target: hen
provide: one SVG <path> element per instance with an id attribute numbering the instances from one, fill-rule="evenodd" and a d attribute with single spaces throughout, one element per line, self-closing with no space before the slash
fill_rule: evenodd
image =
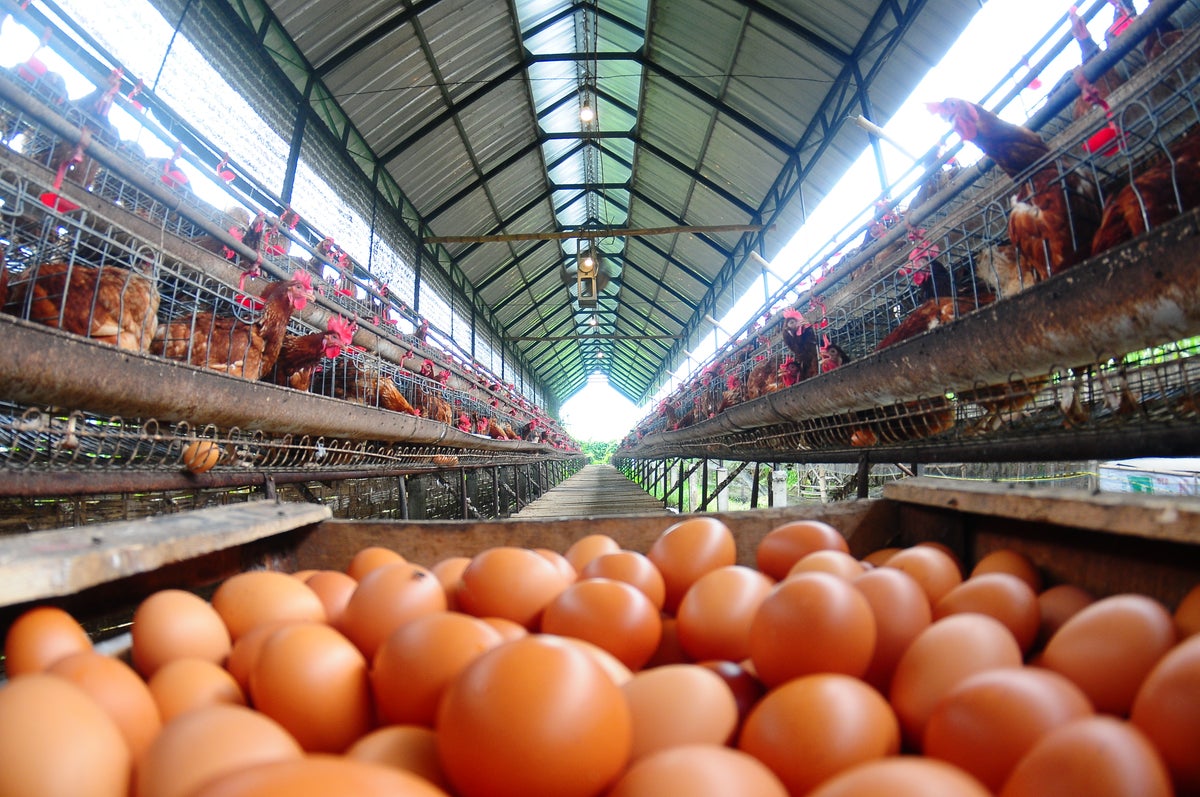
<path id="1" fill-rule="evenodd" d="M 941 103 L 929 103 L 929 109 L 951 122 L 962 139 L 975 143 L 1007 175 L 1018 183 L 1008 220 L 1009 238 L 1017 252 L 1022 284 L 1029 285 L 1080 262 L 1089 256 L 1092 239 L 1100 223 L 1101 209 L 1095 184 L 1074 172 L 1064 174 L 1061 163 L 1049 159 L 1049 148 L 1038 134 L 1024 127 L 1006 122 L 988 110 L 962 99 L 950 98 Z"/>
<path id="2" fill-rule="evenodd" d="M 406 398 L 390 376 L 382 376 L 378 368 L 367 364 L 354 357 L 340 358 L 330 374 L 321 380 L 317 392 L 357 404 L 371 406 L 416 416 L 422 415 Z"/>
<path id="3" fill-rule="evenodd" d="M 1193 128 L 1171 147 L 1169 157 L 1159 158 L 1108 200 L 1105 206 L 1100 225 L 1092 241 L 1091 250 L 1097 254 L 1136 237 L 1184 212 L 1200 206 L 1200 128 Z"/>
<path id="4" fill-rule="evenodd" d="M 156 281 L 140 271 L 109 264 L 93 266 L 77 262 L 69 263 L 56 262 L 37 265 L 11 276 L 7 311 L 30 320 L 133 351 L 144 352 L 149 349 L 158 327 L 157 315 L 160 296 Z"/>
<path id="5" fill-rule="evenodd" d="M 336 316 L 331 316 L 328 321 L 326 331 L 300 335 L 286 335 L 270 377 L 272 382 L 306 392 L 310 390 L 313 374 L 324 358 L 336 358 L 344 347 L 351 345 L 357 325 Z"/>
<path id="6" fill-rule="evenodd" d="M 173 359 L 254 380 L 271 371 L 280 353 L 289 320 L 294 311 L 303 308 L 312 296 L 311 279 L 307 273 L 297 272 L 291 279 L 273 282 L 262 292 L 263 310 L 258 322 L 247 323 L 233 316 L 218 315 L 210 310 L 179 318 L 160 325 L 151 344 L 151 352 Z"/>
<path id="7" fill-rule="evenodd" d="M 454 412 L 452 406 L 443 398 L 439 389 L 418 381 L 414 389 L 414 399 L 416 407 L 424 417 L 450 425 L 454 424 Z M 436 380 L 444 387 L 449 378 L 449 371 L 444 371 L 435 377 L 433 360 L 424 359 L 419 370 L 420 375 L 429 380 Z"/>
<path id="8" fill-rule="evenodd" d="M 811 378 L 821 372 L 819 341 L 814 327 L 804 319 L 803 315 L 793 308 L 783 310 L 783 323 L 782 336 L 784 344 L 793 356 L 793 364 L 789 366 L 790 376 L 797 382 Z"/>

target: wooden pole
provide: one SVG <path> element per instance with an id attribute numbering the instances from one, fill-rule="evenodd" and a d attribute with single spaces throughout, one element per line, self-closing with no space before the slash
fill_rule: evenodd
<path id="1" fill-rule="evenodd" d="M 578 239 L 589 240 L 603 238 L 630 237 L 642 237 L 688 233 L 759 232 L 768 229 L 768 225 L 711 225 L 707 226 L 677 226 L 650 228 L 584 229 L 569 231 L 551 231 L 531 233 L 512 233 L 472 236 L 427 236 L 422 240 L 426 244 L 474 243 Z"/>

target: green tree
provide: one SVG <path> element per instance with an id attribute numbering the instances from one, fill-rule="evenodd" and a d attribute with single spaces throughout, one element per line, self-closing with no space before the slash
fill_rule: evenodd
<path id="1" fill-rule="evenodd" d="M 580 445 L 582 452 L 587 455 L 591 464 L 608 464 L 618 445 L 618 441 L 582 441 Z"/>

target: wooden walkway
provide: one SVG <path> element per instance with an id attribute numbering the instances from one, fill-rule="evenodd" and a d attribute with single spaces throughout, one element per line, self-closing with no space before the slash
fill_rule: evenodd
<path id="1" fill-rule="evenodd" d="M 644 491 L 611 465 L 589 465 L 513 515 L 517 519 L 558 518 L 581 518 L 611 515 L 642 514 L 667 514 L 661 502 Z"/>

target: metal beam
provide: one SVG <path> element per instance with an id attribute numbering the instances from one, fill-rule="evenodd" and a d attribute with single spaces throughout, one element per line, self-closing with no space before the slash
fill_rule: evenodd
<path id="1" fill-rule="evenodd" d="M 506 234 L 463 236 L 428 236 L 423 239 L 426 244 L 506 242 L 514 241 L 583 239 L 587 240 L 615 237 L 643 237 L 686 233 L 761 232 L 767 229 L 764 225 L 682 225 L 678 226 L 648 228 L 586 229 Z M 587 186 L 558 186 L 558 188 L 585 190 Z"/>
<path id="2" fill-rule="evenodd" d="M 576 340 L 580 341 L 597 340 L 676 340 L 680 337 L 676 335 L 636 335 L 614 334 L 593 334 L 585 335 L 555 336 L 551 337 L 543 336 L 524 336 L 506 337 L 502 340 L 507 342 L 522 341 L 565 341 Z"/>

